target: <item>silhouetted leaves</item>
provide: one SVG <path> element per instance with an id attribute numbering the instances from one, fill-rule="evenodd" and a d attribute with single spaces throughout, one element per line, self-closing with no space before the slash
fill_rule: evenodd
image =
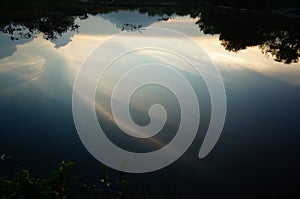
<path id="1" fill-rule="evenodd" d="M 204 4 L 197 6 L 189 6 L 185 2 L 182 6 L 168 7 L 164 6 L 160 7 L 149 7 L 145 6 L 141 8 L 128 7 L 123 9 L 137 9 L 142 13 L 147 13 L 149 16 L 158 15 L 162 16 L 161 20 L 167 20 L 172 15 L 184 16 L 188 15 L 194 18 L 199 18 L 196 24 L 198 25 L 200 30 L 207 34 L 218 34 L 222 45 L 226 50 L 236 52 L 254 46 L 259 46 L 265 55 L 274 57 L 276 61 L 288 64 L 298 62 L 300 54 L 299 40 L 300 38 L 300 23 L 299 10 L 295 9 L 284 11 L 271 12 L 270 8 L 282 5 L 298 5 L 297 1 L 289 0 L 284 2 L 280 1 L 273 5 L 268 0 L 262 1 L 240 1 L 206 0 L 201 2 L 207 2 L 216 4 L 220 4 L 223 6 L 212 6 Z M 2 15 L 0 19 L 0 31 L 11 35 L 11 40 L 17 40 L 23 38 L 30 38 L 35 37 L 38 33 L 42 33 L 46 39 L 55 39 L 68 31 L 76 31 L 79 27 L 75 22 L 75 18 L 86 19 L 89 13 L 95 14 L 100 13 L 106 13 L 122 9 L 118 7 L 104 7 L 99 4 L 83 4 L 76 1 L 32 1 L 34 0 L 21 1 L 17 0 L 13 1 L 4 0 L 0 9 Z M 125 24 L 121 30 L 132 31 L 143 31 L 143 25 Z M 258 8 L 261 10 L 250 10 L 237 8 L 235 7 L 244 7 L 251 8 Z M 194 5 L 199 1 L 189 1 L 189 3 Z M 173 0 L 182 4 L 184 2 Z M 234 5 L 234 7 L 226 7 Z"/>
<path id="2" fill-rule="evenodd" d="M 29 199 L 33 198 L 40 199 L 45 199 L 82 198 L 124 198 L 141 198 L 139 192 L 131 193 L 127 187 L 128 183 L 125 173 L 121 172 L 119 177 L 115 178 L 109 176 L 106 166 L 101 166 L 102 174 L 98 183 L 92 184 L 81 181 L 76 177 L 71 175 L 71 171 L 74 165 L 74 163 L 70 161 L 63 161 L 57 164 L 57 167 L 49 178 L 34 177 L 29 170 L 21 169 L 15 172 L 13 177 L 8 177 L 0 174 L 0 199 L 11 199 L 20 198 Z"/>
<path id="3" fill-rule="evenodd" d="M 226 50 L 236 52 L 254 46 L 259 46 L 264 54 L 273 56 L 276 61 L 288 64 L 297 62 L 300 55 L 300 18 L 287 16 L 266 11 L 243 10 L 237 9 L 220 8 L 216 9 L 205 9 L 201 10 L 200 20 L 197 23 L 200 29 L 206 34 L 220 34 L 219 39 Z"/>

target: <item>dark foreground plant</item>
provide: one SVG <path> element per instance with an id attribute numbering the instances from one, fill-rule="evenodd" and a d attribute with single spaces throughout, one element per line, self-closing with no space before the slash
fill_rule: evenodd
<path id="1" fill-rule="evenodd" d="M 28 199 L 26 198 L 35 199 L 46 199 L 51 198 L 51 199 L 74 198 L 130 198 L 134 197 L 145 198 L 143 194 L 133 193 L 135 194 L 129 193 L 127 186 L 128 182 L 124 173 L 120 173 L 120 177 L 114 180 L 108 174 L 106 166 L 102 165 L 101 167 L 102 171 L 101 177 L 96 184 L 85 183 L 77 178 L 71 175 L 71 171 L 74 163 L 70 161 L 61 161 L 50 177 L 46 178 L 41 178 L 33 177 L 30 171 L 23 169 L 19 169 L 11 178 L 0 174 L 0 199 Z"/>

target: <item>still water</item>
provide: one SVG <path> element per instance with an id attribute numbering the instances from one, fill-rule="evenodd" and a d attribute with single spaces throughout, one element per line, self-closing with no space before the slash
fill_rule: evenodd
<path id="1" fill-rule="evenodd" d="M 224 82 L 227 98 L 227 113 L 223 131 L 218 142 L 210 154 L 203 159 L 198 159 L 198 152 L 209 124 L 211 112 L 211 105 L 208 90 L 201 76 L 179 59 L 165 52 L 151 50 L 134 53 L 113 64 L 98 86 L 95 103 L 99 122 L 109 138 L 119 146 L 127 150 L 137 152 L 155 151 L 172 140 L 180 122 L 180 109 L 175 97 L 169 90 L 155 85 L 149 85 L 141 88 L 131 98 L 130 107 L 132 118 L 139 125 L 149 124 L 148 109 L 154 104 L 163 104 L 168 116 L 165 127 L 151 140 L 132 138 L 122 132 L 113 121 L 110 106 L 110 97 L 114 83 L 122 74 L 132 67 L 145 62 L 153 62 L 171 65 L 189 80 L 198 98 L 201 118 L 198 133 L 192 145 L 181 158 L 169 166 L 158 171 L 144 174 L 128 174 L 129 183 L 136 189 L 151 193 L 176 194 L 186 197 L 205 196 L 274 196 L 297 191 L 296 180 L 299 180 L 300 133 L 300 65 L 293 57 L 291 63 L 285 63 L 288 59 L 277 60 L 271 53 L 262 53 L 263 45 L 249 43 L 246 49 L 228 51 L 228 44 L 226 50 L 226 37 L 222 42 L 220 33 L 209 34 L 208 27 L 201 29 L 200 16 L 151 14 L 134 10 L 120 10 L 101 14 L 89 15 L 85 18 L 75 18 L 75 23 L 79 26 L 75 31 L 68 30 L 55 38 L 49 38 L 43 32 L 36 32 L 34 37 L 13 39 L 11 34 L 0 32 L 0 94 L 1 126 L 0 152 L 11 154 L 15 158 L 1 163 L 1 169 L 9 172 L 21 167 L 28 168 L 38 175 L 47 175 L 54 166 L 54 161 L 71 160 L 75 162 L 76 175 L 90 181 L 95 181 L 101 174 L 100 164 L 84 147 L 77 133 L 72 116 L 72 90 L 76 75 L 85 59 L 93 49 L 117 34 L 123 32 L 133 32 L 142 35 L 146 28 L 153 27 L 167 28 L 178 31 L 186 35 L 203 48 L 210 58 L 220 71 Z M 113 52 L 131 47 L 116 44 L 105 50 Z M 164 42 L 166 38 L 155 36 L 144 39 L 159 43 Z M 251 34 L 242 29 L 244 40 L 252 40 Z M 130 36 L 128 43 L 135 42 L 135 38 Z M 234 31 L 229 31 L 229 35 L 234 35 Z M 118 172 L 111 170 L 112 175 Z"/>

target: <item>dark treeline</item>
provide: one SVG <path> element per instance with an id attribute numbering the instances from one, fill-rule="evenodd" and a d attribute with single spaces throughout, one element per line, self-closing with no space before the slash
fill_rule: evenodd
<path id="1" fill-rule="evenodd" d="M 46 1 L 42 0 L 37 1 L 29 0 L 17 0 L 13 1 L 3 0 L 0 7 L 0 31 L 11 35 L 11 40 L 17 40 L 23 38 L 30 38 L 35 37 L 37 33 L 42 33 L 46 39 L 54 39 L 61 35 L 67 31 L 73 31 L 77 30 L 79 26 L 74 22 L 76 18 L 86 19 L 89 14 L 107 13 L 118 10 L 137 10 L 150 16 L 158 15 L 159 16 L 173 15 L 184 16 L 190 16 L 193 18 L 198 18 L 197 24 L 200 30 L 206 34 L 219 35 L 220 42 L 226 50 L 236 52 L 254 46 L 259 46 L 263 53 L 274 58 L 276 61 L 283 62 L 288 64 L 298 62 L 300 55 L 300 24 L 299 9 L 286 9 L 291 11 L 286 12 L 266 10 L 230 8 L 231 7 L 209 5 L 207 4 L 195 6 L 172 6 L 150 7 L 152 6 L 132 7 L 104 6 L 98 3 L 89 3 L 67 0 Z M 287 0 L 285 2 L 296 2 Z"/>
<path id="2" fill-rule="evenodd" d="M 238 8 L 259 9 L 273 9 L 285 7 L 291 7 L 300 6 L 300 1 L 298 0 L 112 0 L 108 1 L 102 0 L 90 0 L 93 2 L 110 2 L 114 4 L 123 3 L 148 4 L 147 3 L 151 4 L 155 3 L 160 4 L 169 3 L 173 3 L 189 5 L 199 5 L 204 4 L 219 5 L 234 7 Z"/>
<path id="3" fill-rule="evenodd" d="M 279 62 L 283 62 L 287 64 L 298 62 L 300 55 L 300 17 L 291 17 L 287 15 L 283 15 L 278 13 L 274 13 L 259 11 L 236 10 L 216 9 L 202 9 L 199 14 L 201 16 L 197 23 L 200 29 L 206 34 L 219 34 L 219 39 L 226 50 L 236 52 L 254 46 L 259 46 L 262 51 L 265 55 L 274 57 L 275 60 Z M 194 15 L 195 18 L 198 15 Z"/>
<path id="4" fill-rule="evenodd" d="M 15 2 L 20 4 L 29 3 L 35 3 L 37 4 L 43 2 L 58 2 L 62 3 L 69 2 L 74 2 L 78 3 L 79 2 L 102 3 L 111 4 L 111 5 L 116 4 L 122 4 L 135 5 L 133 4 L 142 5 L 147 5 L 147 4 L 151 5 L 155 4 L 160 5 L 168 4 L 169 3 L 175 5 L 201 5 L 205 4 L 216 5 L 226 6 L 238 8 L 257 9 L 277 9 L 281 8 L 300 7 L 300 0 L 12 0 L 9 2 Z M 4 2 L 8 0 L 1 1 Z"/>
<path id="5" fill-rule="evenodd" d="M 215 5 L 221 5 L 235 7 L 242 8 L 261 9 L 273 9 L 287 7 L 291 7 L 300 6 L 300 1 L 296 0 L 205 0 L 203 1 L 208 2 Z"/>

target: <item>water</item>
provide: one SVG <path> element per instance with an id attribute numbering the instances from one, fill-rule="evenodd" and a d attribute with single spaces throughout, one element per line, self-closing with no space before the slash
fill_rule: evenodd
<path id="1" fill-rule="evenodd" d="M 165 107 L 168 114 L 167 124 L 155 138 L 156 142 L 132 138 L 122 132 L 111 119 L 110 101 L 109 97 L 116 78 L 129 68 L 145 60 L 171 64 L 190 81 L 200 102 L 201 120 L 197 136 L 191 147 L 178 161 L 159 171 L 143 174 L 128 174 L 129 182 L 136 189 L 151 193 L 161 193 L 170 198 L 174 194 L 185 197 L 216 196 L 246 197 L 265 196 L 283 196 L 297 191 L 296 181 L 299 177 L 299 164 L 300 146 L 298 142 L 300 126 L 299 120 L 300 106 L 300 65 L 294 52 L 300 52 L 291 47 L 289 53 L 284 54 L 284 47 L 274 41 L 287 33 L 278 31 L 278 35 L 271 34 L 273 26 L 257 22 L 257 27 L 236 24 L 226 27 L 221 27 L 231 23 L 210 16 L 202 10 L 202 22 L 196 12 L 192 16 L 183 14 L 162 15 L 154 13 L 123 9 L 102 14 L 89 15 L 84 20 L 74 16 L 75 22 L 79 27 L 75 30 L 68 29 L 56 38 L 46 31 L 35 31 L 32 37 L 18 37 L 17 32 L 26 33 L 26 28 L 12 34 L 0 32 L 0 94 L 1 128 L 0 151 L 14 156 L 14 160 L 1 162 L 1 169 L 8 172 L 21 167 L 27 168 L 39 175 L 47 175 L 54 166 L 54 161 L 71 160 L 76 163 L 75 170 L 78 176 L 94 182 L 101 174 L 100 163 L 90 155 L 81 142 L 75 128 L 72 113 L 72 90 L 76 75 L 83 61 L 94 48 L 111 37 L 123 31 L 143 32 L 143 28 L 156 27 L 173 29 L 190 37 L 206 51 L 212 61 L 219 69 L 224 82 L 227 98 L 227 116 L 222 134 L 217 144 L 210 154 L 203 159 L 198 159 L 198 152 L 208 127 L 211 113 L 209 94 L 203 79 L 184 63 L 164 52 L 150 51 L 133 54 L 114 64 L 98 87 L 96 96 L 97 116 L 109 138 L 123 148 L 135 152 L 153 151 L 172 140 L 181 117 L 178 103 L 170 91 L 154 85 L 142 88 L 132 97 L 131 108 L 133 120 L 138 124 L 143 125 L 149 124 L 148 109 L 153 104 L 160 103 Z M 296 28 L 289 30 L 280 23 L 279 27 L 288 31 L 290 37 L 281 37 L 283 44 L 293 43 L 299 36 Z M 106 50 L 114 52 L 126 47 L 116 45 Z M 165 38 L 154 37 L 154 42 L 164 42 Z M 260 28 L 257 34 L 251 34 L 252 29 L 256 30 Z M 269 49 L 271 53 L 263 54 L 264 49 Z M 290 19 L 291 24 L 298 22 Z M 140 30 L 133 27 L 140 25 Z M 112 175 L 118 172 L 111 170 Z"/>

